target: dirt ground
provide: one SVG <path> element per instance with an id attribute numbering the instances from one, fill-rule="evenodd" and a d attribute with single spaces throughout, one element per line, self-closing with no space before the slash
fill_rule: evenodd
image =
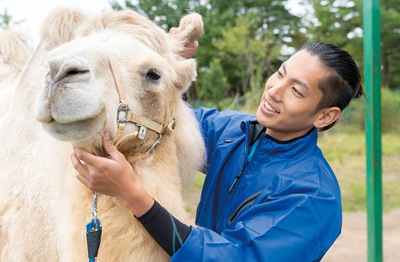
<path id="1" fill-rule="evenodd" d="M 322 260 L 324 262 L 344 261 L 359 262 L 363 262 L 367 261 L 367 222 L 366 213 L 358 212 L 353 213 L 343 213 L 343 222 L 342 233 L 334 244 Z M 383 262 L 396 262 L 400 261 L 400 210 L 396 210 L 383 215 Z"/>
<path id="2" fill-rule="evenodd" d="M 335 262 L 339 261 L 348 262 L 367 262 L 367 218 L 365 212 L 350 212 L 343 214 L 343 225 L 341 234 L 322 260 L 322 262 Z M 383 262 L 400 262 L 400 210 L 396 210 L 383 215 Z M 194 190 L 186 195 L 186 204 L 191 206 L 190 210 L 194 221 L 194 212 L 200 198 L 200 193 L 198 190 Z"/>

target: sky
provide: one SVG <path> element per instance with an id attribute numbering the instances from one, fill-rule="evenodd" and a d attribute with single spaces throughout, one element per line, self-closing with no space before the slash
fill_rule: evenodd
<path id="1" fill-rule="evenodd" d="M 48 14 L 58 7 L 78 8 L 86 12 L 91 15 L 99 14 L 105 11 L 111 10 L 110 0 L 0 0 L 0 14 L 4 14 L 5 7 L 9 15 L 12 16 L 12 21 L 16 22 L 22 20 L 26 20 L 18 26 L 27 31 L 33 40 L 32 44 L 34 48 L 38 44 L 39 38 L 39 31 L 42 24 Z M 290 0 L 290 6 L 293 11 L 296 11 L 298 5 L 296 5 L 297 0 Z M 124 3 L 124 0 L 118 0 L 119 3 Z"/>
<path id="2" fill-rule="evenodd" d="M 47 16 L 58 7 L 76 8 L 93 15 L 99 14 L 105 11 L 111 10 L 109 2 L 110 0 L 36 0 L 0 0 L 0 14 L 4 14 L 4 10 L 6 7 L 8 15 L 12 16 L 12 21 L 16 22 L 22 20 L 26 21 L 17 26 L 27 31 L 33 39 L 33 45 L 36 46 L 38 42 L 39 31 L 42 24 Z M 117 1 L 121 3 L 124 1 Z"/>

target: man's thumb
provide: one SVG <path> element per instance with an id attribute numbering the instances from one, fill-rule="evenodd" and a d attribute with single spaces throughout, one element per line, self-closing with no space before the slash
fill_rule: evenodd
<path id="1" fill-rule="evenodd" d="M 103 135 L 102 139 L 103 147 L 107 153 L 112 157 L 110 158 L 116 159 L 116 155 L 117 156 L 119 151 L 118 150 L 114 145 L 112 141 L 108 132 L 105 132 Z"/>

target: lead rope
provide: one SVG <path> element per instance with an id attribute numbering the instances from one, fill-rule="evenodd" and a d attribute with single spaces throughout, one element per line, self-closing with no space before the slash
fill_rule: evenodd
<path id="1" fill-rule="evenodd" d="M 97 192 L 93 192 L 93 205 L 91 213 L 92 213 L 92 218 L 88 223 L 86 226 L 86 233 L 88 252 L 89 262 L 97 262 L 97 257 L 100 244 L 101 241 L 102 227 L 101 221 L 97 218 Z"/>

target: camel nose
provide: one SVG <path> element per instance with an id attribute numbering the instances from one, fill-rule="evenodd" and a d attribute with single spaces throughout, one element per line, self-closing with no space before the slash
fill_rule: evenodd
<path id="1" fill-rule="evenodd" d="M 88 73 L 89 73 L 89 65 L 87 61 L 81 57 L 77 56 L 75 57 L 56 57 L 52 58 L 48 61 L 50 69 L 50 77 L 52 82 L 56 82 L 66 77 L 74 77 L 78 75 L 82 75 Z"/>
<path id="2" fill-rule="evenodd" d="M 50 77 L 53 82 L 58 73 L 60 69 L 62 62 L 63 59 L 60 57 L 54 57 L 56 58 L 52 58 L 48 61 L 50 69 Z"/>

